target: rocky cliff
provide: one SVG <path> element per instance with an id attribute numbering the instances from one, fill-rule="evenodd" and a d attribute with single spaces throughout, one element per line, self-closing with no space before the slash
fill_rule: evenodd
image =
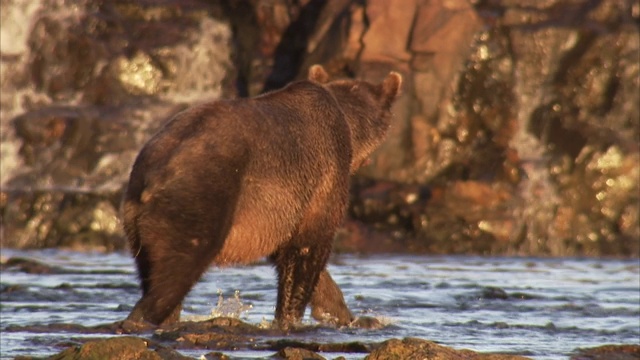
<path id="1" fill-rule="evenodd" d="M 350 0 L 130 1 L 2 0 L 1 67 L 2 190 L 0 194 L 2 247 L 57 247 L 118 249 L 125 247 L 118 217 L 119 201 L 131 164 L 140 147 L 171 114 L 191 104 L 220 97 L 250 96 L 274 89 L 304 75 L 309 64 L 321 63 L 335 75 L 378 80 L 391 69 L 402 72 L 406 80 L 389 139 L 354 181 L 350 218 L 338 239 L 338 250 L 543 255 L 640 255 L 640 144 L 640 4 L 631 0 L 395 0 Z"/>

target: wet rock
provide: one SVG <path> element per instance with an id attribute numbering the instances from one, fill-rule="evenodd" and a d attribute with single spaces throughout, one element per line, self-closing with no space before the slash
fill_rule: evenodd
<path id="1" fill-rule="evenodd" d="M 377 344 L 367 344 L 359 342 L 343 343 L 321 343 L 301 340 L 306 328 L 298 329 L 295 339 L 277 330 L 260 328 L 233 318 L 217 318 L 200 322 L 184 322 L 160 328 L 127 326 L 118 323 L 89 327 L 73 324 L 55 324 L 43 326 L 20 327 L 10 326 L 2 330 L 9 332 L 24 332 L 41 333 L 64 332 L 70 334 L 70 341 L 51 345 L 69 347 L 47 359 L 77 359 L 100 358 L 137 359 L 192 359 L 179 353 L 179 349 L 208 349 L 216 351 L 203 355 L 205 359 L 229 359 L 224 350 L 263 351 L 276 351 L 272 358 L 293 359 L 324 359 L 319 353 L 345 353 L 357 356 L 366 356 L 365 359 L 444 359 L 448 360 L 463 359 L 493 360 L 528 359 L 519 355 L 480 353 L 470 350 L 458 350 L 420 338 L 391 339 Z M 607 359 L 618 360 L 635 359 L 640 353 L 639 345 L 608 345 L 594 348 L 576 350 L 570 359 L 575 360 L 592 360 Z M 136 337 L 131 335 L 97 339 L 86 336 L 92 334 L 118 334 L 125 326 L 132 332 L 144 337 Z M 506 323 L 495 323 L 491 326 L 499 328 L 510 328 Z M 75 338 L 73 334 L 83 334 Z"/>
<path id="2" fill-rule="evenodd" d="M 510 293 L 503 289 L 498 287 L 486 286 L 478 290 L 465 294 L 455 296 L 455 298 L 464 304 L 470 301 L 501 301 L 510 300 L 523 301 L 535 299 L 539 299 L 539 296 L 521 292 L 516 292 Z"/>
<path id="3" fill-rule="evenodd" d="M 154 335 L 154 338 L 164 341 L 171 340 L 180 342 L 180 348 L 200 348 L 222 350 L 233 350 L 238 349 L 239 345 L 242 344 L 244 348 L 251 340 L 246 336 L 232 335 L 225 333 L 215 333 L 215 332 L 199 334 L 192 333 L 182 334 L 176 337 L 177 333 L 164 333 Z"/>
<path id="4" fill-rule="evenodd" d="M 218 317 L 207 320 L 191 322 L 192 321 L 184 322 L 180 322 L 174 325 L 171 325 L 165 328 L 173 331 L 186 332 L 200 332 L 202 333 L 210 331 L 217 328 L 223 328 L 235 333 L 248 334 L 267 331 L 265 329 L 261 329 L 255 325 L 251 325 L 239 319 L 231 317 Z"/>
<path id="5" fill-rule="evenodd" d="M 373 330 L 381 329 L 385 326 L 380 320 L 374 317 L 364 316 L 358 316 L 349 326 L 352 328 L 357 328 Z"/>
<path id="6" fill-rule="evenodd" d="M 161 359 L 166 360 L 193 359 L 182 355 L 170 348 L 141 338 L 127 336 L 107 339 L 93 340 L 88 341 L 81 345 L 70 347 L 56 355 L 49 357 L 50 360 L 101 358 L 136 359 Z M 481 359 L 492 360 L 527 359 L 522 356 L 494 354 L 483 354 L 474 352 L 470 350 L 456 350 L 425 340 L 414 338 L 407 338 L 403 340 L 391 339 L 380 344 L 364 359 L 445 359 L 449 360 L 462 359 Z M 316 351 L 331 351 L 350 352 L 346 350 L 327 349 L 313 350 L 291 346 L 287 346 L 280 349 L 272 358 L 279 359 L 324 359 L 324 357 L 316 353 Z M 204 359 L 225 359 L 230 358 L 223 353 L 213 352 L 204 355 Z"/>
<path id="7" fill-rule="evenodd" d="M 203 356 L 204 360 L 229 360 L 232 358 L 220 352 L 211 352 L 204 355 Z"/>
<path id="8" fill-rule="evenodd" d="M 406 338 L 401 340 L 397 339 L 388 340 L 382 343 L 365 358 L 366 360 L 399 359 L 403 359 L 410 360 L 414 359 L 435 360 L 457 360 L 455 359 L 466 360 L 480 359 L 489 360 L 504 360 L 529 359 L 523 356 L 500 354 L 485 354 L 479 353 L 469 350 L 457 350 L 426 340 L 415 338 Z"/>
<path id="9" fill-rule="evenodd" d="M 370 351 L 370 347 L 366 344 L 360 342 L 342 343 L 326 343 L 308 342 L 286 339 L 279 340 L 266 342 L 268 349 L 273 350 L 281 351 L 285 349 L 302 349 L 313 352 L 333 352 L 356 353 L 366 353 Z"/>
<path id="10" fill-rule="evenodd" d="M 105 329 L 110 332 L 117 334 L 138 334 L 149 333 L 155 330 L 157 328 L 152 324 L 144 322 L 137 322 L 126 319 L 124 320 L 115 322 L 111 324 L 100 325 L 95 327 L 95 329 Z"/>
<path id="11" fill-rule="evenodd" d="M 30 274 L 56 274 L 69 273 L 64 269 L 59 267 L 48 265 L 38 261 L 30 259 L 18 257 L 14 257 L 7 259 L 0 262 L 0 270 L 5 271 L 15 271 L 22 272 Z M 20 288 L 16 288 L 15 290 Z"/>
<path id="12" fill-rule="evenodd" d="M 116 337 L 111 339 L 89 341 L 80 346 L 72 347 L 67 349 L 56 355 L 49 357 L 50 360 L 69 360 L 92 359 L 106 359 L 139 360 L 143 359 L 148 360 L 174 360 L 191 359 L 181 355 L 173 350 L 165 348 L 161 348 L 154 350 L 149 349 L 149 344 L 146 340 L 135 337 Z"/>
<path id="13" fill-rule="evenodd" d="M 631 360 L 640 358 L 640 345 L 604 345 L 598 347 L 583 349 L 578 349 L 575 354 L 571 355 L 570 360 Z"/>
<path id="14" fill-rule="evenodd" d="M 270 332 L 268 331 L 246 323 L 234 318 L 228 318 L 222 317 L 205 321 L 195 322 L 182 322 L 159 329 L 155 331 L 152 338 L 159 341 L 166 342 L 180 343 L 180 348 L 201 348 L 221 350 L 237 349 L 239 347 L 246 347 L 253 342 L 253 336 L 259 334 L 266 335 Z"/>
<path id="15" fill-rule="evenodd" d="M 290 347 L 286 347 L 274 355 L 273 354 L 272 358 L 277 359 L 298 360 L 317 359 L 324 360 L 325 358 L 312 351 L 304 349 L 294 348 Z"/>
<path id="16" fill-rule="evenodd" d="M 18 292 L 23 292 L 27 290 L 28 289 L 24 286 L 20 285 L 14 285 L 0 284 L 0 294 L 9 294 Z"/>
<path id="17" fill-rule="evenodd" d="M 179 354 L 171 349 L 206 349 L 219 351 L 238 350 L 276 351 L 280 357 L 290 359 L 307 358 L 317 352 L 365 353 L 369 352 L 369 346 L 360 342 L 342 343 L 322 343 L 293 340 L 279 330 L 261 328 L 234 318 L 221 317 L 199 322 L 180 322 L 169 326 L 157 327 L 126 321 L 89 327 L 76 324 L 59 324 L 24 326 L 9 326 L 2 331 L 11 332 L 52 333 L 69 333 L 72 347 L 59 354 L 55 359 L 77 358 L 69 357 L 96 353 L 105 358 L 116 358 L 130 354 L 142 354 L 151 358 L 172 359 L 182 359 Z M 130 334 L 115 339 L 129 339 L 124 341 L 95 340 L 87 336 L 93 334 Z M 206 355 L 206 358 L 219 359 L 227 358 L 224 353 L 215 352 Z M 295 330 L 299 334 L 316 329 L 312 327 L 303 327 Z M 54 346 L 68 346 L 68 344 L 50 344 Z M 134 333 L 145 338 L 133 337 Z M 74 338 L 73 334 L 83 334 Z"/>
<path id="18" fill-rule="evenodd" d="M 40 333 L 61 332 L 68 333 L 91 334 L 107 334 L 111 333 L 115 334 L 116 325 L 111 324 L 89 327 L 77 324 L 69 324 L 62 323 L 58 324 L 34 325 L 25 326 L 17 325 L 9 325 L 2 331 L 13 332 L 25 332 Z"/>
<path id="19" fill-rule="evenodd" d="M 484 287 L 482 291 L 482 293 L 480 297 L 482 299 L 494 300 L 498 299 L 501 300 L 505 300 L 509 298 L 509 296 L 506 291 L 500 288 L 494 287 Z"/>

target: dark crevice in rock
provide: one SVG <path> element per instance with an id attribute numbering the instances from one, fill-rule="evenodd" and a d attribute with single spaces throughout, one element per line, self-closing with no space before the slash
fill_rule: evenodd
<path id="1" fill-rule="evenodd" d="M 258 35 L 260 31 L 251 0 L 239 0 L 237 1 L 223 1 L 222 4 L 226 17 L 230 19 L 230 23 L 232 28 L 234 43 L 234 62 L 237 68 L 237 74 L 235 82 L 235 89 L 239 97 L 246 97 L 250 96 L 250 90 L 251 74 L 253 65 L 252 60 L 254 55 L 253 51 L 258 43 Z"/>
<path id="2" fill-rule="evenodd" d="M 279 44 L 276 49 L 274 54 L 272 71 L 266 80 L 263 90 L 263 93 L 280 88 L 295 79 L 300 72 L 300 67 L 304 60 L 304 55 L 308 45 L 308 41 L 314 30 L 319 16 L 327 2 L 326 0 L 311 0 L 301 8 L 298 17 L 291 23 L 283 34 Z"/>

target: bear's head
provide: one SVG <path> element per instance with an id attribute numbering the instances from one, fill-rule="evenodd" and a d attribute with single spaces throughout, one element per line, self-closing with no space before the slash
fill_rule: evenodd
<path id="1" fill-rule="evenodd" d="M 347 79 L 331 81 L 323 67 L 319 65 L 312 65 L 308 73 L 308 79 L 323 86 L 333 94 L 345 116 L 351 132 L 352 158 L 350 172 L 354 173 L 368 158 L 378 145 L 384 140 L 391 121 L 391 106 L 399 93 L 402 80 L 401 74 L 394 72 L 390 72 L 380 85 L 361 80 Z"/>

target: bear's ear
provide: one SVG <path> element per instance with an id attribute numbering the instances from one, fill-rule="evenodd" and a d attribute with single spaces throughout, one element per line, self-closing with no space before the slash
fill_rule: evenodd
<path id="1" fill-rule="evenodd" d="M 321 65 L 315 64 L 317 65 L 313 65 L 309 68 L 308 75 L 308 80 L 316 82 L 322 84 L 327 83 L 329 80 L 329 76 L 325 70 Z"/>
<path id="2" fill-rule="evenodd" d="M 402 82 L 402 76 L 397 72 L 390 72 L 384 80 L 382 84 L 382 99 L 388 107 L 393 101 L 399 93 Z"/>

